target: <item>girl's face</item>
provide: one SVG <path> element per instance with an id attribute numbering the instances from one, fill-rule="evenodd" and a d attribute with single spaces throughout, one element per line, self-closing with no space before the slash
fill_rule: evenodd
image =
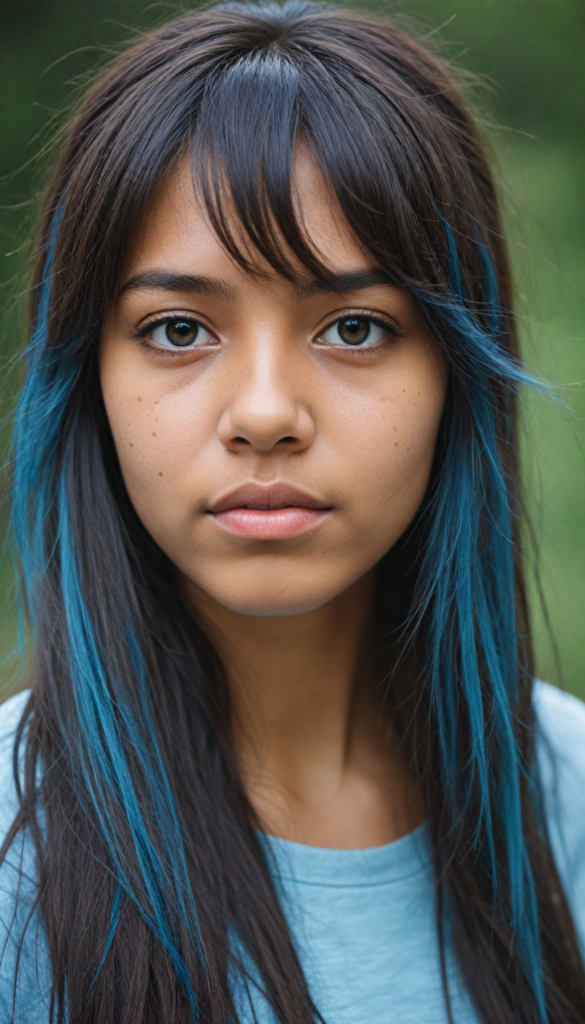
<path id="1" fill-rule="evenodd" d="M 300 217 L 311 242 L 330 271 L 335 290 L 326 290 L 303 273 L 299 285 L 289 283 L 264 266 L 262 276 L 249 276 L 224 252 L 196 198 L 187 165 L 180 165 L 153 202 L 102 336 L 100 372 L 105 404 L 128 494 L 144 526 L 181 572 L 192 592 L 241 613 L 260 615 L 294 614 L 322 606 L 367 573 L 401 536 L 416 514 L 427 488 L 447 384 L 447 371 L 433 340 L 426 331 L 409 294 L 380 280 L 349 230 L 308 153 L 300 151 L 293 176 Z"/>

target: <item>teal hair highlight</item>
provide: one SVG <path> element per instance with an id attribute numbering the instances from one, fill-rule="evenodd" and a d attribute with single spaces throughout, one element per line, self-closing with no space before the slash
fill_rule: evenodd
<path id="1" fill-rule="evenodd" d="M 194 1021 L 198 1019 L 198 1006 L 187 963 L 194 958 L 203 959 L 196 904 L 187 868 L 184 833 L 161 751 L 136 624 L 130 619 L 119 623 L 127 656 L 122 671 L 113 674 L 85 600 L 70 516 L 70 493 L 77 412 L 73 401 L 81 370 L 82 353 L 75 337 L 54 347 L 49 345 L 49 320 L 53 261 L 61 210 L 56 213 L 48 245 L 36 324 L 27 353 L 27 375 L 16 411 L 12 523 L 27 605 L 35 634 L 35 594 L 45 573 L 56 564 L 60 578 L 69 654 L 69 668 L 77 718 L 76 736 L 69 736 L 69 722 L 62 721 L 62 732 L 80 777 L 78 797 L 82 805 L 89 799 L 116 882 L 109 933 L 92 987 L 105 963 L 119 920 L 123 892 L 132 901 L 170 958 L 179 985 L 187 997 Z M 148 794 L 151 818 L 149 829 L 127 756 L 130 749 Z M 133 847 L 131 861 L 120 842 L 112 811 L 121 812 L 129 826 Z M 45 545 L 47 517 L 54 516 L 58 524 L 55 543 L 49 551 Z M 135 715 L 129 695 L 129 671 L 133 673 L 133 690 L 140 694 L 140 718 Z M 175 919 L 185 922 L 185 935 L 179 935 L 168 914 L 172 906 Z M 157 831 L 158 847 L 152 840 L 152 827 Z"/>
<path id="2" fill-rule="evenodd" d="M 432 321 L 449 337 L 453 380 L 451 415 L 445 425 L 443 462 L 427 509 L 430 525 L 411 618 L 416 630 L 425 630 L 427 657 L 425 676 L 439 738 L 442 780 L 450 795 L 454 830 L 475 789 L 481 794 L 474 844 L 491 871 L 495 902 L 503 899 L 502 873 L 506 873 L 509 902 L 503 909 L 512 922 L 522 966 L 533 992 L 543 1024 L 547 1022 L 535 887 L 522 829 L 521 781 L 528 768 L 521 763 L 514 729 L 520 671 L 515 618 L 513 511 L 499 455 L 494 380 L 513 391 L 536 383 L 505 350 L 495 278 L 487 250 L 480 246 L 484 268 L 484 305 L 473 311 L 466 304 L 453 232 L 443 217 L 452 294 L 443 298 L 423 291 L 416 295 Z M 130 615 L 119 623 L 135 693 L 140 693 L 140 717 L 128 696 L 127 676 L 112 673 L 98 631 L 86 604 L 70 518 L 70 493 L 76 410 L 74 400 L 83 362 L 77 338 L 48 345 L 52 266 L 59 224 L 57 212 L 48 244 L 36 326 L 27 354 L 27 374 L 16 414 L 13 523 L 27 603 L 35 630 L 35 591 L 50 566 L 58 566 L 69 647 L 69 665 L 79 729 L 69 752 L 80 773 L 80 800 L 90 800 L 92 815 L 98 822 L 116 884 L 109 934 L 95 977 L 103 967 L 118 925 L 123 893 L 132 901 L 167 954 L 196 1021 L 199 1008 L 187 965 L 195 958 L 203 959 L 195 896 L 188 874 L 183 828 L 160 748 L 141 645 L 139 624 Z M 130 745 L 148 792 L 153 821 L 147 824 L 127 756 Z M 120 843 L 111 809 L 115 807 L 128 821 L 133 847 L 131 862 Z M 457 723 L 463 708 L 469 723 L 471 749 L 463 771 Z M 46 523 L 50 515 L 59 523 L 53 548 L 46 550 Z M 496 838 L 502 838 L 505 865 L 498 858 Z M 177 916 L 187 925 L 185 935 L 176 930 Z M 160 845 L 153 844 L 150 825 L 155 827 Z M 489 722 L 485 723 L 485 698 L 490 704 Z"/>
<path id="3" fill-rule="evenodd" d="M 471 856 L 481 855 L 491 874 L 495 902 L 509 918 L 516 938 L 519 958 L 543 1024 L 548 1020 L 544 989 L 536 889 L 522 827 L 521 780 L 533 788 L 532 766 L 522 765 L 514 726 L 519 704 L 519 677 L 527 668 L 519 664 L 515 606 L 513 510 L 500 456 L 494 382 L 516 394 L 524 386 L 549 393 L 547 386 L 524 370 L 501 343 L 505 337 L 495 275 L 487 249 L 479 243 L 483 273 L 484 302 L 472 312 L 466 303 L 453 231 L 440 213 L 445 234 L 451 295 L 447 300 L 422 293 L 418 297 L 434 322 L 438 321 L 450 339 L 454 387 L 450 420 L 445 424 L 444 457 L 429 509 L 430 527 L 411 618 L 420 627 L 426 623 L 427 653 L 425 671 L 433 715 L 438 727 L 442 782 L 450 796 L 453 829 L 472 799 L 472 792 L 479 792 L 479 812 Z M 471 747 L 463 772 L 458 725 L 463 709 L 468 721 Z M 505 863 L 501 863 L 496 852 L 496 837 L 505 851 Z M 504 873 L 507 879 L 508 906 L 502 906 Z M 485 703 L 491 708 L 486 722 Z"/>

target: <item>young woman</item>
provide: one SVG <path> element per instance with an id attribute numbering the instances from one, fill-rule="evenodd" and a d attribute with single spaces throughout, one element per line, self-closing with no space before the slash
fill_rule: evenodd
<path id="1" fill-rule="evenodd" d="M 42 218 L 33 283 L 32 332 L 15 430 L 13 523 L 34 651 L 29 688 L 0 708 L 2 803 L 0 1020 L 60 1024 L 276 1024 L 576 1024 L 585 1020 L 585 708 L 575 699 L 534 681 L 524 582 L 515 412 L 518 388 L 528 382 L 518 357 L 508 264 L 492 179 L 473 119 L 444 64 L 389 22 L 291 0 L 285 4 L 223 5 L 186 15 L 139 40 L 112 64 L 87 96 L 64 142 Z"/>

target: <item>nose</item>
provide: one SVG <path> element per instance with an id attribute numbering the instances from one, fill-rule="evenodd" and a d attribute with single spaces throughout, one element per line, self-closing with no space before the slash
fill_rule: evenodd
<path id="1" fill-rule="evenodd" d="M 240 452 L 250 447 L 261 453 L 285 448 L 291 452 L 301 452 L 311 445 L 315 435 L 315 424 L 306 402 L 301 381 L 286 358 L 286 353 L 278 351 L 278 343 L 271 345 L 268 338 L 265 343 L 257 345 L 253 354 L 248 350 L 245 373 L 229 374 L 235 384 L 229 402 L 220 419 L 218 430 L 219 440 L 228 450 Z"/>

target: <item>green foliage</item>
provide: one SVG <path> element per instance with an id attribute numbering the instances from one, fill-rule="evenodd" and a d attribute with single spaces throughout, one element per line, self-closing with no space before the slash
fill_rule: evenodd
<path id="1" fill-rule="evenodd" d="M 404 0 L 396 5 L 364 0 L 365 7 L 399 13 L 423 35 L 430 32 L 457 64 L 481 76 L 487 87 L 491 139 L 499 168 L 525 329 L 524 348 L 528 361 L 546 375 L 571 386 L 560 390 L 569 411 L 565 414 L 532 398 L 525 409 L 524 428 L 529 500 L 540 543 L 540 574 L 567 686 L 585 697 L 585 651 L 580 630 L 585 600 L 585 480 L 583 451 L 585 410 L 585 346 L 582 339 L 585 308 L 585 234 L 583 109 L 585 93 L 585 6 L 581 0 Z M 51 157 L 44 149 L 91 71 L 133 32 L 160 22 L 183 9 L 174 3 L 148 5 L 139 0 L 5 0 L 0 9 L 0 295 L 3 449 L 9 434 L 8 420 L 20 369 L 11 359 L 21 347 L 27 251 L 35 213 L 34 197 L 43 183 Z M 15 617 L 10 565 L 3 565 L 0 587 L 5 596 L 0 624 L 0 658 L 15 645 Z M 542 614 L 534 602 L 540 675 L 561 682 Z M 536 592 L 535 559 L 531 559 L 531 581 Z"/>

